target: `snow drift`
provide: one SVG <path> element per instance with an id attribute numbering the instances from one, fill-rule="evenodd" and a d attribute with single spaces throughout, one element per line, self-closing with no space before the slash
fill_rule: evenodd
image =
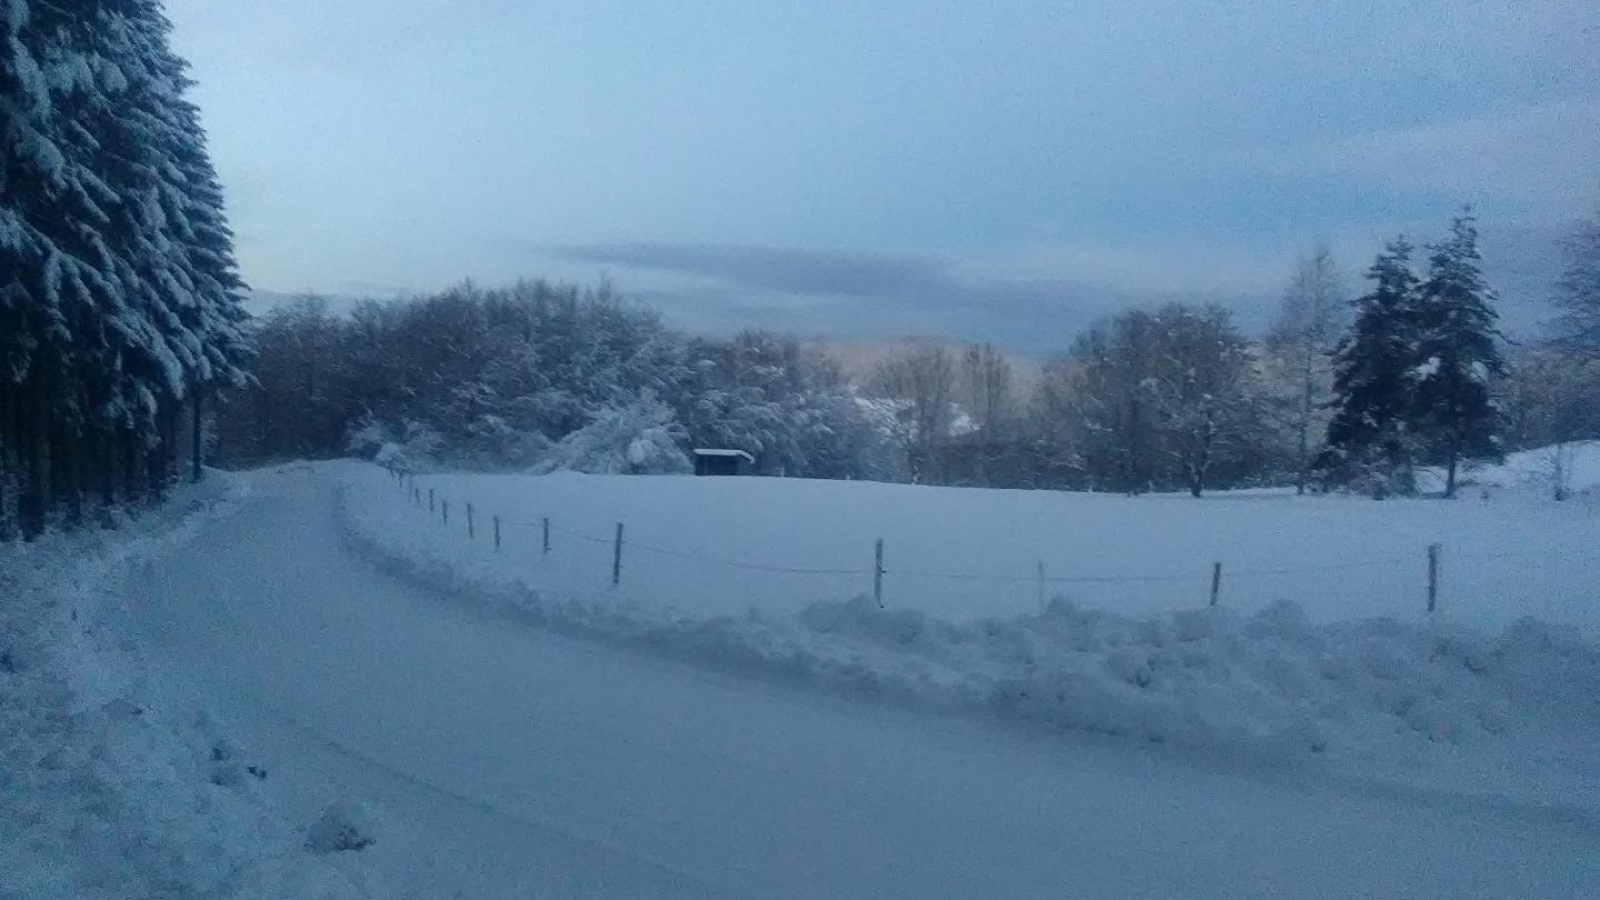
<path id="1" fill-rule="evenodd" d="M 1401 743 L 1469 744 L 1565 721 L 1590 729 L 1600 725 L 1600 651 L 1575 631 L 1523 619 L 1496 635 L 1439 624 L 1381 619 L 1314 625 L 1297 604 L 1282 601 L 1248 617 L 1222 609 L 1189 610 L 1138 618 L 1085 608 L 1059 597 L 1037 614 L 957 623 L 908 609 L 883 610 L 867 598 L 817 601 L 796 614 L 752 609 L 744 615 L 692 616 L 627 592 L 555 591 L 490 566 L 474 566 L 457 545 L 407 541 L 351 503 L 352 484 L 340 506 L 343 532 L 352 548 L 392 572 L 442 592 L 497 607 L 531 623 L 722 667 L 921 707 L 970 712 L 1182 745 L 1281 754 L 1352 751 Z"/>
<path id="2" fill-rule="evenodd" d="M 51 535 L 33 544 L 0 545 L 0 895 L 7 897 L 350 897 L 366 895 L 342 874 L 313 861 L 253 785 L 266 774 L 199 708 L 155 675 L 135 638 L 134 617 L 120 583 L 126 569 L 162 547 L 191 537 L 205 517 L 225 511 L 227 479 L 219 475 L 197 493 L 187 488 L 167 507 L 108 534 Z"/>

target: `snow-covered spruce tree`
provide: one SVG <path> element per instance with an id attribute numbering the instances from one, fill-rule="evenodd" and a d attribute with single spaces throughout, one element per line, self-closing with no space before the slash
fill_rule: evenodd
<path id="1" fill-rule="evenodd" d="M 236 324 L 242 318 L 228 235 L 194 110 L 182 100 L 182 65 L 166 46 L 167 25 L 155 0 L 105 0 L 91 5 L 5 0 L 0 5 L 0 297 L 5 422 L 0 440 L 9 480 L 17 482 L 23 528 L 31 534 L 44 526 L 50 508 L 63 506 L 75 516 L 91 483 L 109 500 L 119 491 L 157 488 L 171 472 L 179 404 L 196 388 L 221 376 L 237 383 L 243 347 Z"/>
<path id="2" fill-rule="evenodd" d="M 1581 352 L 1600 359 L 1600 216 L 1579 223 L 1562 243 L 1564 269 L 1556 285 L 1553 301 L 1559 315 L 1551 324 L 1554 341 L 1561 348 Z"/>
<path id="3" fill-rule="evenodd" d="M 191 84 L 185 73 L 186 64 L 169 49 L 170 26 L 157 0 L 128 0 L 121 16 L 104 15 L 104 29 L 127 48 L 121 69 L 127 81 L 120 110 L 121 128 L 133 149 L 121 161 L 128 167 L 118 211 L 130 220 L 125 231 L 131 246 L 125 256 L 133 271 L 123 280 L 128 291 L 143 300 L 171 356 L 157 355 L 160 371 L 151 373 L 162 401 L 154 415 L 162 442 L 155 475 L 170 477 L 177 435 L 176 418 L 182 401 L 191 405 L 193 435 L 199 436 L 199 395 L 218 385 L 243 386 L 242 365 L 249 352 L 239 326 L 244 317 L 240 294 L 242 287 L 232 255 L 232 237 L 223 215 L 221 190 L 205 148 L 197 109 L 182 96 Z"/>
<path id="4" fill-rule="evenodd" d="M 1326 445 L 1316 464 L 1324 484 L 1358 487 L 1380 496 L 1395 491 L 1410 492 L 1412 453 L 1408 419 L 1413 407 L 1416 358 L 1419 341 L 1416 304 L 1419 282 L 1411 267 L 1412 246 L 1402 236 L 1391 241 L 1366 274 L 1373 288 L 1354 302 L 1356 313 L 1350 329 L 1334 350 L 1333 414 L 1327 429 Z"/>
<path id="5" fill-rule="evenodd" d="M 94 30 L 59 5 L 18 0 L 0 2 L 0 180 L 0 382 L 4 391 L 4 458 L 17 500 L 9 506 L 25 534 L 43 529 L 49 507 L 57 500 L 78 500 L 82 442 L 76 438 L 102 409 L 130 400 L 131 386 L 113 377 L 116 361 L 144 338 L 142 321 L 121 315 L 115 256 L 103 236 L 110 222 L 105 209 L 118 199 L 99 171 L 101 137 L 90 130 L 81 111 L 117 93 L 121 83 L 93 40 Z"/>
<path id="6" fill-rule="evenodd" d="M 1417 319 L 1416 384 L 1409 418 L 1430 461 L 1445 467 L 1445 497 L 1454 497 L 1459 467 L 1463 461 L 1501 458 L 1498 415 L 1491 394 L 1493 380 L 1505 374 L 1493 294 L 1481 275 L 1475 220 L 1468 210 L 1453 220 L 1450 237 L 1431 248 L 1429 275 L 1418 290 Z"/>

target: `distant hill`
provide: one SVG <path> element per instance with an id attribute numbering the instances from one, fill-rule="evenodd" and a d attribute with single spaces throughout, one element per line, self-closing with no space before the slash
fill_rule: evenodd
<path id="1" fill-rule="evenodd" d="M 968 344 L 940 338 L 907 336 L 902 338 L 874 340 L 832 340 L 824 338 L 812 338 L 806 345 L 820 349 L 836 359 L 850 378 L 859 384 L 868 379 L 881 361 L 913 345 L 930 343 L 942 345 L 957 354 L 964 352 Z M 1025 393 L 1030 391 L 1040 378 L 1043 362 L 1037 358 L 1006 351 L 1005 356 L 1012 365 L 1017 391 Z"/>

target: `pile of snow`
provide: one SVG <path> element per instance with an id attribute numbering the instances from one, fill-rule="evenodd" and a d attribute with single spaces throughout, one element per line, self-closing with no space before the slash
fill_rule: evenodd
<path id="1" fill-rule="evenodd" d="M 167 508 L 109 533 L 49 536 L 35 543 L 0 545 L 0 858 L 0 893 L 7 897 L 352 897 L 365 895 L 343 875 L 313 861 L 254 787 L 268 774 L 208 718 L 152 671 L 134 639 L 133 618 L 120 584 L 132 565 L 166 545 L 192 538 L 203 519 L 228 511 L 227 478 L 217 474 L 204 489 L 183 490 Z"/>
<path id="2" fill-rule="evenodd" d="M 510 612 L 532 623 L 717 666 L 921 707 L 981 713 L 1193 747 L 1241 749 L 1273 755 L 1387 749 L 1396 744 L 1472 744 L 1511 735 L 1524 742 L 1569 725 L 1592 735 L 1600 726 L 1600 651 L 1572 629 L 1521 620 L 1494 636 L 1462 627 L 1386 618 L 1316 625 L 1296 603 L 1278 602 L 1248 616 L 1217 607 L 1131 617 L 1079 606 L 1058 597 L 1036 614 L 957 621 L 909 609 L 883 609 L 866 597 L 817 601 L 795 612 L 754 608 L 738 615 L 701 615 L 652 601 L 649 588 L 588 592 L 549 587 L 510 568 L 477 564 L 493 554 L 464 542 L 410 539 L 400 521 L 431 527 L 416 517 L 383 513 L 383 487 L 357 484 L 347 488 L 340 517 L 349 545 L 397 575 Z"/>
<path id="3" fill-rule="evenodd" d="M 308 830 L 305 845 L 308 850 L 323 854 L 348 851 L 360 851 L 376 842 L 375 815 L 366 804 L 342 801 L 330 805 Z"/>

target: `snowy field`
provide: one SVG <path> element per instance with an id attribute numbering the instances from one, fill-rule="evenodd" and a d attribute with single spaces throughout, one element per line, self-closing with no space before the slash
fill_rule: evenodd
<path id="1" fill-rule="evenodd" d="M 544 476 L 434 474 L 414 480 L 422 494 L 435 491 L 436 511 L 431 517 L 399 488 L 370 472 L 352 498 L 358 517 L 383 530 L 383 539 L 556 592 L 618 596 L 696 616 L 799 611 L 814 603 L 872 593 L 875 540 L 885 540 L 884 605 L 960 621 L 1037 612 L 1050 597 L 1129 615 L 1203 607 L 1208 603 L 1214 562 L 1222 562 L 1221 605 L 1250 613 L 1292 599 L 1316 622 L 1383 616 L 1420 622 L 1426 609 L 1427 546 L 1442 544 L 1438 618 L 1493 630 L 1528 615 L 1599 634 L 1600 497 L 1582 496 L 1557 504 L 1537 482 L 1538 462 L 1530 453 L 1475 477 L 1496 487 L 1467 487 L 1457 501 L 1376 501 L 1347 497 L 1297 497 L 1281 491 L 1220 494 L 1203 499 L 964 489 L 799 480 L 561 475 Z M 1578 454 L 1577 487 L 1600 484 L 1600 447 Z M 621 590 L 611 589 L 614 533 L 618 522 L 625 524 Z M 502 518 L 502 551 L 491 553 L 489 517 Z M 477 515 L 477 540 L 467 540 L 464 507 L 471 502 Z M 542 518 L 551 522 L 550 554 L 543 554 Z M 454 509 L 448 527 L 439 516 L 446 499 Z"/>
<path id="2" fill-rule="evenodd" d="M 1261 758 L 1322 757 L 1349 771 L 1389 771 L 1405 782 L 1431 766 L 1426 783 L 1561 802 L 1600 795 L 1585 748 L 1600 737 L 1600 656 L 1593 639 L 1600 560 L 1582 551 L 1600 536 L 1591 496 L 1558 503 L 1519 487 L 1473 491 L 1470 500 L 1383 502 L 1262 492 L 1204 500 L 960 489 L 748 478 L 430 475 L 417 478 L 415 494 L 375 467 L 335 463 L 320 470 L 345 482 L 341 517 L 349 546 L 389 571 L 445 594 L 512 611 L 537 624 L 729 669 L 927 708 L 963 711 Z M 1445 545 L 1438 614 L 1425 615 L 1426 546 Z M 886 540 L 884 607 L 871 600 L 875 536 Z M 1210 559 L 1225 563 L 1219 607 L 1209 610 Z M 625 523 L 619 586 L 611 587 L 618 521 Z M 1037 557 L 1058 549 L 1039 583 Z M 544 555 L 542 518 L 551 519 L 551 551 Z M 501 516 L 501 550 L 493 549 L 493 516 Z M 468 502 L 475 510 L 472 536 L 464 523 Z"/>
<path id="3" fill-rule="evenodd" d="M 138 606 L 157 657 L 227 714 L 224 727 L 275 774 L 257 787 L 303 824 L 335 797 L 365 808 L 373 844 L 336 861 L 400 896 L 428 897 L 1037 898 L 1589 897 L 1600 872 L 1600 790 L 1591 753 L 1600 737 L 1600 654 L 1567 631 L 1531 622 L 1490 633 L 1401 621 L 1319 626 L 1282 603 L 1255 615 L 1225 610 L 1123 617 L 1057 603 L 1045 612 L 968 624 L 846 599 L 739 616 L 673 613 L 617 593 L 535 590 L 468 563 L 493 551 L 459 537 L 437 556 L 395 538 L 434 527 L 392 501 L 387 476 L 362 466 L 326 463 L 246 474 L 251 502 L 148 571 Z"/>

